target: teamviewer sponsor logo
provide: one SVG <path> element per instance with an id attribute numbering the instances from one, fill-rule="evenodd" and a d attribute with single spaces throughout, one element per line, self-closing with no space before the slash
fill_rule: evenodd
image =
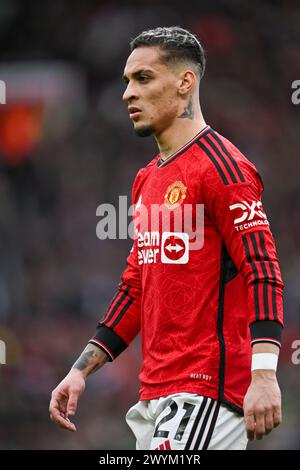
<path id="1" fill-rule="evenodd" d="M 136 230 L 138 253 L 138 265 L 147 264 L 154 264 L 160 261 L 165 264 L 186 264 L 189 260 L 189 236 L 187 233 L 177 232 L 163 232 L 161 237 L 159 231 L 147 232 L 142 233 Z"/>
<path id="2" fill-rule="evenodd" d="M 252 201 L 250 204 L 246 201 L 242 201 L 229 206 L 230 211 L 235 210 L 239 211 L 240 216 L 234 219 L 235 230 L 239 231 L 246 230 L 252 227 L 262 225 L 269 225 L 266 215 L 262 208 L 262 201 Z"/>
<path id="3" fill-rule="evenodd" d="M 189 257 L 189 237 L 187 233 L 171 232 L 164 232 L 162 235 L 161 258 L 162 263 L 173 264 L 184 264 L 188 263 Z"/>

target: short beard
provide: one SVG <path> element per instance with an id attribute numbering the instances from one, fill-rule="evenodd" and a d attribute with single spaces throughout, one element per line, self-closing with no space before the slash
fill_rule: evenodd
<path id="1" fill-rule="evenodd" d="M 152 126 L 143 126 L 136 129 L 134 129 L 135 134 L 138 136 L 142 137 L 146 137 L 150 136 L 154 134 L 154 127 Z"/>

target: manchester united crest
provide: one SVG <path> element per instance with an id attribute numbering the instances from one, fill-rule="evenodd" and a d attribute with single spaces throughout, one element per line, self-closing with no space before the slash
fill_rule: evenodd
<path id="1" fill-rule="evenodd" d="M 186 187 L 181 181 L 177 180 L 170 185 L 168 187 L 165 194 L 164 198 L 164 202 L 167 207 L 172 210 L 178 207 L 183 202 L 186 197 L 186 192 L 187 188 Z"/>

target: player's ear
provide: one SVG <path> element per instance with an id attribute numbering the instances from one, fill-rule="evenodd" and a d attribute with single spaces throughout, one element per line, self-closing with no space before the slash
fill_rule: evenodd
<path id="1" fill-rule="evenodd" d="M 197 78 L 196 79 L 196 74 L 191 70 L 185 70 L 180 73 L 178 89 L 178 93 L 181 95 L 185 95 L 193 91 Z"/>

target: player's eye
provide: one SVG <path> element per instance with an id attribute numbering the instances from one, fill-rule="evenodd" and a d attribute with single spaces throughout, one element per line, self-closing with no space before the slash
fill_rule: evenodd
<path id="1" fill-rule="evenodd" d="M 138 81 L 143 83 L 149 80 L 149 77 L 145 76 L 139 76 Z"/>

